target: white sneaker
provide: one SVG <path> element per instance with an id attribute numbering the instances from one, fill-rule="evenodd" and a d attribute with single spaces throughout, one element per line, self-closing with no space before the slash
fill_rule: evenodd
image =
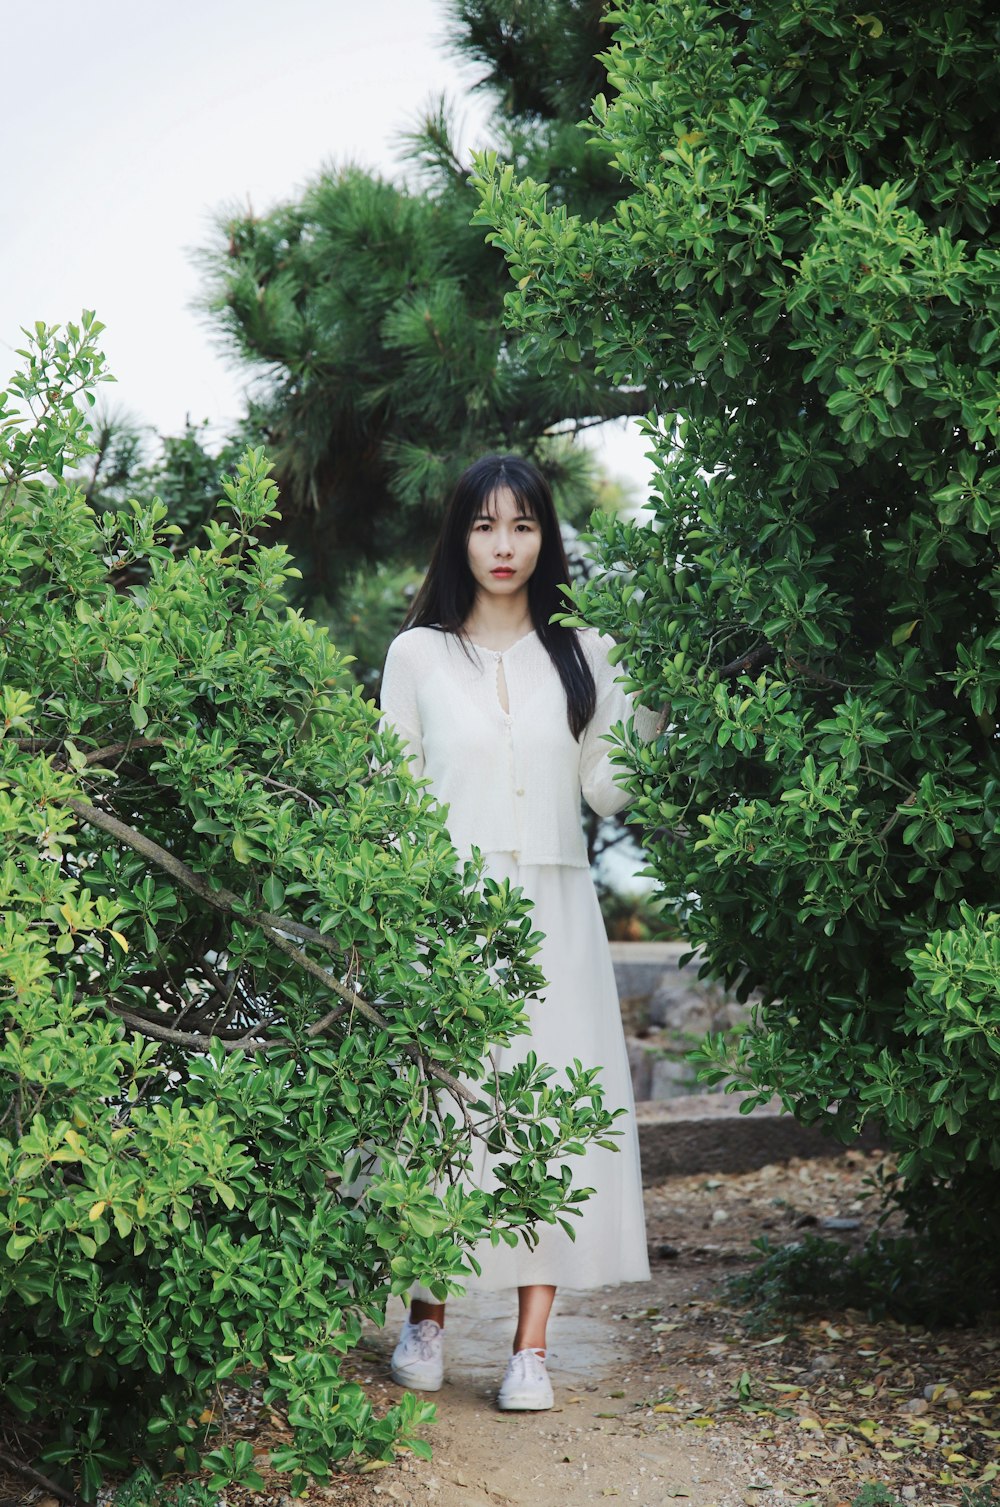
<path id="1" fill-rule="evenodd" d="M 512 1355 L 497 1397 L 497 1405 L 500 1410 L 510 1410 L 538 1411 L 550 1409 L 553 1405 L 553 1392 L 546 1368 L 544 1353 L 533 1349 L 524 1349 Z"/>
<path id="2" fill-rule="evenodd" d="M 429 1318 L 415 1325 L 406 1320 L 403 1326 L 401 1337 L 392 1354 L 390 1368 L 392 1379 L 401 1386 L 422 1391 L 435 1391 L 441 1388 L 443 1380 L 443 1328 Z"/>

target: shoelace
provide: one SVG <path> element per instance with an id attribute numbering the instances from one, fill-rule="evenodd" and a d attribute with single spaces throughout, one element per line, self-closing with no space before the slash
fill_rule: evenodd
<path id="1" fill-rule="evenodd" d="M 406 1350 L 417 1350 L 421 1361 L 431 1361 L 435 1356 L 438 1337 L 440 1332 L 439 1327 L 434 1321 L 428 1319 L 415 1326 L 411 1325 L 407 1329 Z"/>
<path id="2" fill-rule="evenodd" d="M 518 1383 L 529 1381 L 533 1383 L 543 1381 L 547 1375 L 544 1356 L 534 1349 L 527 1349 L 516 1353 L 510 1358 L 508 1374 L 510 1379 Z"/>

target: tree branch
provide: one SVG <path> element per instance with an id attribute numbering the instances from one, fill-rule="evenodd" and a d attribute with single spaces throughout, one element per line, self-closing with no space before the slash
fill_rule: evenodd
<path id="1" fill-rule="evenodd" d="M 772 661 L 776 656 L 775 647 L 768 643 L 763 643 L 719 668 L 717 672 L 720 678 L 730 679 L 742 674 L 746 674 Z"/>
<path id="2" fill-rule="evenodd" d="M 75 1507 L 83 1507 L 81 1500 L 75 1492 L 59 1485 L 24 1462 L 19 1460 L 0 1450 L 0 1463 L 18 1475 L 45 1489 L 53 1495 Z"/>
<path id="3" fill-rule="evenodd" d="M 120 756 L 137 749 L 159 747 L 165 745 L 166 739 L 161 737 L 145 738 L 136 737 L 128 740 L 96 749 L 85 755 L 86 764 L 101 764 L 112 758 Z M 64 746 L 62 741 L 57 739 L 21 738 L 12 738 L 11 742 L 25 752 L 56 752 Z"/>
<path id="4" fill-rule="evenodd" d="M 216 1040 L 226 1052 L 242 1051 L 248 1053 L 264 1050 L 272 1050 L 289 1044 L 279 1039 L 271 1040 L 255 1040 L 246 1036 L 235 1038 L 176 1029 L 153 1020 L 146 1015 L 131 1011 L 110 1002 L 107 1007 L 127 1024 L 141 1034 L 156 1040 L 189 1048 L 204 1051 L 211 1041 Z"/>
<path id="5" fill-rule="evenodd" d="M 68 796 L 66 803 L 82 819 L 113 836 L 162 869 L 217 910 L 230 914 L 242 903 L 235 893 L 221 886 L 212 888 L 207 880 L 167 850 L 120 820 L 80 799 Z M 320 931 L 284 917 L 262 912 L 246 917 L 259 926 L 273 944 L 378 1029 L 391 1034 L 391 1023 L 330 971 L 315 962 L 288 938 L 293 937 L 314 944 L 334 957 L 344 952 Z M 172 1029 L 133 1015 L 130 1022 L 137 1028 L 163 1040 L 177 1040 L 176 1044 L 202 1048 L 208 1038 L 190 1033 L 159 1034 Z M 470 1103 L 475 1097 L 457 1079 L 429 1060 L 426 1068 L 460 1100 Z M 415 1045 L 405 1043 L 401 1049 L 413 1060 L 423 1061 L 423 1056 Z M 225 1050 L 249 1050 L 254 1044 L 222 1041 Z M 310 1034 L 319 1034 L 326 1024 L 322 1022 L 310 1028 Z M 132 1012 L 115 1011 L 127 1020 Z M 270 1042 L 253 1047 L 272 1046 L 279 1044 Z M 3 777 L 14 779 L 8 770 Z"/>

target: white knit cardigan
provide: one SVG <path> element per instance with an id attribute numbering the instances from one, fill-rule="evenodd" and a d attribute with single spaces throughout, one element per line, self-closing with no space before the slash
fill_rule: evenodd
<path id="1" fill-rule="evenodd" d="M 610 762 L 609 728 L 635 714 L 638 735 L 649 739 L 656 731 L 656 715 L 634 705 L 617 681 L 607 657 L 614 641 L 592 629 L 578 630 L 593 671 L 597 695 L 595 713 L 578 741 L 569 730 L 564 689 L 547 651 L 533 630 L 503 652 L 463 644 L 455 635 L 424 627 L 408 630 L 392 641 L 385 664 L 381 695 L 382 714 L 406 742 L 414 775 L 428 778 L 434 797 L 448 806 L 447 827 L 456 850 L 466 858 L 474 845 L 484 852 L 509 853 L 522 864 L 586 867 L 588 862 L 580 809 L 580 791 L 595 812 L 609 817 L 626 805 L 630 796 L 615 781 L 623 772 Z M 497 691 L 501 660 L 510 711 L 504 712 Z"/>

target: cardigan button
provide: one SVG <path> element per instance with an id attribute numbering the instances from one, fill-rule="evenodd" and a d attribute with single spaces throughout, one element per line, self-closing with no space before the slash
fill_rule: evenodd
<path id="1" fill-rule="evenodd" d="M 519 797 L 523 797 L 525 792 L 523 788 L 517 788 L 514 793 Z"/>

